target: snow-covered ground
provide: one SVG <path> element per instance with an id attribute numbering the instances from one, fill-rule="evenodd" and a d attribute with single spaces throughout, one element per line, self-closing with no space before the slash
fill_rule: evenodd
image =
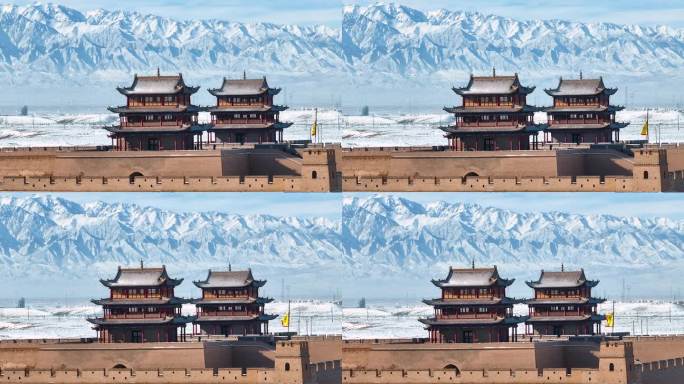
<path id="1" fill-rule="evenodd" d="M 350 339 L 373 338 L 402 338 L 427 337 L 427 333 L 424 329 L 424 325 L 417 320 L 422 317 L 430 317 L 433 313 L 432 308 L 424 304 L 412 305 L 386 301 L 388 302 L 372 303 L 366 308 L 343 308 L 344 315 L 342 332 L 344 337 Z M 684 333 L 684 304 L 655 301 L 644 301 L 642 302 L 633 302 L 615 303 L 615 332 L 628 332 L 632 334 L 646 334 L 655 335 Z M 599 312 L 603 314 L 612 312 L 613 302 L 607 302 L 599 305 Z M 526 305 L 522 304 L 514 306 L 515 315 L 527 315 L 528 309 Z M 519 333 L 524 333 L 524 325 L 520 324 Z M 606 328 L 604 323 L 604 332 L 612 332 L 611 328 Z"/>
<path id="2" fill-rule="evenodd" d="M 418 319 L 432 315 L 431 307 L 421 304 L 408 303 L 404 300 L 391 301 L 387 300 L 368 302 L 367 308 L 343 308 L 337 303 L 313 300 L 303 300 L 291 302 L 291 314 L 290 331 L 295 331 L 301 334 L 341 334 L 348 339 L 369 338 L 399 338 L 426 337 L 426 333 Z M 30 300 L 26 309 L 0 307 L 0 339 L 27 338 L 57 338 L 94 337 L 95 333 L 85 318 L 100 315 L 100 308 L 85 301 L 70 301 L 67 305 L 51 300 Z M 684 304 L 659 301 L 642 301 L 615 303 L 616 323 L 615 332 L 629 332 L 633 334 L 684 334 Z M 269 324 L 270 330 L 274 332 L 286 331 L 279 321 L 287 311 L 288 302 L 275 302 L 266 305 L 266 312 L 281 316 Z M 613 302 L 607 302 L 599 306 L 600 314 L 612 311 Z M 514 312 L 519 315 L 527 315 L 527 307 L 523 305 L 515 305 Z M 184 305 L 183 314 L 190 315 L 194 313 L 194 305 Z M 520 332 L 525 332 L 521 325 Z"/>
<path id="3" fill-rule="evenodd" d="M 351 115 L 329 109 L 320 109 L 318 113 L 319 133 L 319 140 L 326 142 L 340 142 L 345 146 L 355 147 L 364 146 L 429 146 L 446 144 L 443 133 L 438 127 L 452 123 L 453 119 L 448 113 L 384 113 L 367 116 Z M 114 124 L 119 120 L 115 114 L 104 113 L 102 114 L 44 114 L 33 116 L 0 116 L 0 147 L 110 145 L 111 141 L 102 126 Z M 684 115 L 682 111 L 661 109 L 650 111 L 651 141 L 656 142 L 656 131 L 662 142 L 684 142 Z M 285 131 L 285 140 L 304 140 L 310 138 L 310 126 L 314 119 L 314 109 L 292 109 L 281 113 L 281 120 L 293 122 L 293 126 Z M 620 133 L 623 140 L 638 140 L 643 138 L 640 134 L 641 128 L 646 117 L 646 110 L 627 110 L 618 113 L 617 120 L 632 123 Z M 535 121 L 542 123 L 546 121 L 546 114 L 537 112 Z M 209 122 L 209 113 L 200 113 L 200 122 Z M 682 122 L 682 129 L 678 129 L 678 117 Z"/>
<path id="4" fill-rule="evenodd" d="M 11 308 L 12 304 L 6 301 L 0 302 L 7 307 L 0 306 L 0 339 L 55 338 L 68 338 L 95 337 L 96 333 L 86 318 L 101 316 L 101 308 L 84 300 L 73 300 L 68 303 L 44 299 L 46 300 L 29 300 L 26 308 Z M 293 301 L 290 305 L 290 330 L 302 334 L 321 334 L 340 335 L 342 327 L 342 307 L 336 303 L 313 300 Z M 287 330 L 282 325 L 280 320 L 287 311 L 288 302 L 274 302 L 266 305 L 266 313 L 277 314 L 278 318 L 270 322 L 269 329 L 273 332 L 281 332 Z M 182 310 L 185 315 L 192 315 L 196 312 L 193 304 L 185 304 Z M 186 331 L 191 332 L 190 324 Z"/>

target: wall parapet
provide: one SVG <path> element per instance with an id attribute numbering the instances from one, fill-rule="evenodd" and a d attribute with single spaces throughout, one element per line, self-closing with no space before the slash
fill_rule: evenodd
<path id="1" fill-rule="evenodd" d="M 465 178 L 431 177 L 381 177 L 343 176 L 343 191 L 350 191 L 360 192 L 364 191 L 385 192 L 417 191 L 452 192 L 542 192 L 546 191 L 581 192 L 633 192 L 633 178 L 624 176 L 568 176 L 546 177 L 469 177 Z"/>
<path id="2" fill-rule="evenodd" d="M 130 382 L 131 383 L 234 383 L 254 384 L 267 382 L 274 383 L 274 370 L 261 368 L 210 368 L 208 369 L 167 369 L 145 370 L 120 369 L 83 370 L 79 369 L 49 370 L 32 369 L 10 370 L 4 369 L 0 371 L 0 381 L 14 383 L 18 382 L 35 384 L 52 383 L 68 384 L 73 383 L 85 383 L 89 384 Z"/>
<path id="3" fill-rule="evenodd" d="M 523 383 L 527 384 L 546 383 L 559 383 L 582 384 L 598 382 L 599 370 L 586 368 L 574 369 L 545 369 L 533 370 L 529 369 L 517 370 L 506 369 L 502 370 L 459 370 L 456 366 L 449 369 L 437 370 L 342 370 L 342 383 L 355 384 L 421 384 L 444 383 L 497 383 L 506 384 Z"/>
<path id="4" fill-rule="evenodd" d="M 227 176 L 177 177 L 136 177 L 132 178 L 122 177 L 29 177 L 4 176 L 0 182 L 0 190 L 7 191 L 74 191 L 95 192 L 100 191 L 125 192 L 148 191 L 168 192 L 199 191 L 242 192 L 256 191 L 269 192 L 308 191 L 307 179 L 300 176 Z M 319 192 L 327 192 L 330 190 L 322 190 Z"/>

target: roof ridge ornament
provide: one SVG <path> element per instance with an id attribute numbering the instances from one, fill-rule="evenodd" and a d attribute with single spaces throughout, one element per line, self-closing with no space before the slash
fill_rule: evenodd
<path id="1" fill-rule="evenodd" d="M 496 77 L 496 69 L 494 66 L 492 69 L 492 73 L 493 77 Z"/>
<path id="2" fill-rule="evenodd" d="M 158 77 L 162 76 L 160 74 L 160 67 L 157 67 L 157 77 Z"/>
<path id="3" fill-rule="evenodd" d="M 580 80 L 583 80 L 583 73 L 581 69 L 579 74 Z"/>

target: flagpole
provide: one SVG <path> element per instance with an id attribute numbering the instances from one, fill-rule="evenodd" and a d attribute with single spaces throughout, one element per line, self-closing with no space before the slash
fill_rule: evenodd
<path id="1" fill-rule="evenodd" d="M 615 332 L 615 300 L 613 300 L 612 305 L 612 321 L 613 319 L 611 330 L 613 335 Z"/>
<path id="2" fill-rule="evenodd" d="M 649 109 L 647 108 L 646 123 L 648 128 L 649 124 Z M 647 130 L 647 143 L 651 142 L 650 141 L 650 130 Z"/>
<path id="3" fill-rule="evenodd" d="M 292 300 L 288 299 L 288 305 L 287 318 L 288 316 L 287 328 L 288 340 L 292 339 L 291 338 L 290 329 L 290 313 L 291 301 Z"/>

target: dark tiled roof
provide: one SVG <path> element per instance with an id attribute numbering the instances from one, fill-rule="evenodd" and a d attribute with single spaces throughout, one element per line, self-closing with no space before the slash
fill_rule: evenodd
<path id="1" fill-rule="evenodd" d="M 602 78 L 596 79 L 581 79 L 567 80 L 561 78 L 556 89 L 546 89 L 545 92 L 551 96 L 592 96 L 604 93 L 611 95 L 618 91 L 616 89 L 606 88 L 603 82 Z"/>
<path id="2" fill-rule="evenodd" d="M 462 114 L 471 113 L 489 113 L 493 114 L 502 113 L 500 114 L 509 113 L 531 113 L 536 112 L 541 110 L 541 108 L 536 107 L 529 105 L 524 106 L 506 107 L 467 107 L 463 106 L 451 107 L 444 107 L 445 112 Z"/>
<path id="3" fill-rule="evenodd" d="M 612 106 L 578 106 L 556 107 L 551 107 L 541 108 L 546 112 L 550 113 L 563 112 L 576 112 L 580 113 L 585 112 L 596 112 L 594 113 L 603 112 L 615 112 L 620 111 L 625 108 L 621 106 Z"/>
<path id="4" fill-rule="evenodd" d="M 255 280 L 250 269 L 246 270 L 240 271 L 219 271 L 209 270 L 207 278 L 202 281 L 195 281 L 194 284 L 200 288 L 239 288 L 253 285 L 259 287 L 263 286 L 267 282 L 264 280 Z"/>
<path id="5" fill-rule="evenodd" d="M 179 285 L 184 279 L 173 279 L 168 276 L 165 266 L 158 268 L 123 268 L 119 267 L 117 274 L 114 278 L 109 280 L 101 279 L 102 284 L 110 288 L 117 287 L 157 287 L 166 285 L 173 286 Z"/>
<path id="6" fill-rule="evenodd" d="M 130 114 L 141 113 L 180 113 L 189 112 L 191 113 L 198 112 L 202 109 L 200 107 L 193 105 L 182 106 L 182 105 L 177 106 L 172 106 L 138 107 L 117 106 L 115 107 L 107 107 L 108 110 L 114 113 L 125 113 Z"/>
<path id="7" fill-rule="evenodd" d="M 278 129 L 284 129 L 289 127 L 294 123 L 288 122 L 279 122 L 277 123 L 251 124 L 215 124 L 211 126 L 211 130 L 245 129 L 267 129 L 271 128 Z"/>
<path id="8" fill-rule="evenodd" d="M 448 325 L 464 326 L 473 325 L 471 326 L 486 325 L 509 324 L 511 325 L 520 323 L 525 321 L 526 317 L 502 317 L 482 319 L 439 319 L 432 317 L 434 318 L 419 319 L 420 322 L 427 325 L 441 325 L 450 326 Z"/>
<path id="9" fill-rule="evenodd" d="M 427 299 L 422 301 L 426 304 L 433 306 L 440 306 L 463 305 L 511 305 L 519 302 L 520 301 L 506 297 L 502 298 L 488 298 L 466 299 Z"/>
<path id="10" fill-rule="evenodd" d="M 526 322 L 530 323 L 541 322 L 567 322 L 590 321 L 601 321 L 605 319 L 605 316 L 601 315 L 583 315 L 579 316 L 535 316 L 529 317 Z"/>
<path id="11" fill-rule="evenodd" d="M 559 304 L 557 305 L 570 304 L 574 304 L 578 305 L 585 304 L 597 304 L 605 302 L 605 299 L 597 298 L 550 298 L 546 299 L 530 299 L 525 301 L 526 304 L 531 305 L 552 305 Z"/>
<path id="12" fill-rule="evenodd" d="M 193 321 L 196 317 L 192 316 L 176 316 L 174 317 L 157 318 L 137 319 L 130 318 L 128 319 L 115 319 L 93 318 L 89 318 L 86 320 L 93 324 L 100 325 L 150 325 L 173 324 L 183 325 Z"/>
<path id="13" fill-rule="evenodd" d="M 453 88 L 453 91 L 461 95 L 485 95 L 508 94 L 521 93 L 528 94 L 533 92 L 536 87 L 525 87 L 521 85 L 517 73 L 513 76 L 488 76 L 476 77 L 471 75 L 470 80 L 467 86 L 459 88 Z"/>
<path id="14" fill-rule="evenodd" d="M 529 281 L 525 283 L 532 288 L 574 288 L 586 285 L 590 287 L 595 287 L 598 283 L 598 281 L 587 280 L 583 269 L 578 271 L 566 271 L 554 272 L 542 271 L 538 281 Z"/>
<path id="15" fill-rule="evenodd" d="M 543 129 L 546 125 L 537 124 L 532 125 L 501 126 L 488 126 L 470 127 L 458 126 L 440 127 L 440 129 L 449 134 L 475 134 L 484 133 L 499 134 L 512 133 L 535 132 Z"/>
<path id="16" fill-rule="evenodd" d="M 483 287 L 496 285 L 501 286 L 510 286 L 514 281 L 514 279 L 502 279 L 499 275 L 496 266 L 491 268 L 465 268 L 459 269 L 451 267 L 449 273 L 445 279 L 441 280 L 433 280 L 432 283 L 439 287 Z"/>
<path id="17" fill-rule="evenodd" d="M 192 301 L 194 304 L 201 305 L 211 305 L 234 304 L 253 304 L 251 303 L 263 304 L 272 302 L 274 300 L 271 298 L 265 298 L 260 297 L 256 298 L 224 298 L 202 299 L 196 299 Z"/>
<path id="18" fill-rule="evenodd" d="M 241 113 L 252 112 L 281 112 L 286 110 L 289 108 L 286 106 L 275 105 L 267 106 L 269 105 L 261 106 L 215 106 L 207 108 L 207 111 L 215 113 L 218 112 L 228 113 L 237 112 Z"/>
<path id="19" fill-rule="evenodd" d="M 250 321 L 254 320 L 263 321 L 269 321 L 274 319 L 278 317 L 277 315 L 264 314 L 260 315 L 238 316 L 198 316 L 194 322 L 215 322 L 238 321 Z"/>
<path id="20" fill-rule="evenodd" d="M 136 74 L 133 82 L 130 87 L 118 87 L 117 90 L 124 95 L 168 95 L 181 93 L 188 94 L 194 94 L 200 87 L 192 87 L 185 85 L 182 74 L 166 76 L 139 76 Z"/>
<path id="21" fill-rule="evenodd" d="M 261 79 L 232 79 L 224 78 L 221 88 L 209 89 L 210 93 L 215 96 L 241 96 L 260 95 L 268 92 L 273 95 L 279 94 L 280 90 L 279 88 L 270 88 L 265 77 Z"/>
<path id="22" fill-rule="evenodd" d="M 158 305 L 178 305 L 192 302 L 190 300 L 176 297 L 170 297 L 172 298 L 156 299 L 114 299 L 108 298 L 90 300 L 95 304 L 100 305 L 116 305 L 135 306 Z"/>
<path id="23" fill-rule="evenodd" d="M 548 125 L 547 130 L 551 131 L 556 130 L 575 130 L 606 129 L 621 129 L 629 125 L 629 123 L 613 123 L 591 124 L 584 124 L 580 123 L 574 124 L 552 124 L 554 123 Z"/>
<path id="24" fill-rule="evenodd" d="M 130 127 L 112 126 L 104 127 L 104 129 L 112 133 L 157 133 L 161 134 L 168 133 L 193 132 L 201 132 L 207 129 L 206 125 L 198 124 L 186 124 L 179 126 L 164 126 L 160 125 L 156 126 L 140 127 Z"/>

